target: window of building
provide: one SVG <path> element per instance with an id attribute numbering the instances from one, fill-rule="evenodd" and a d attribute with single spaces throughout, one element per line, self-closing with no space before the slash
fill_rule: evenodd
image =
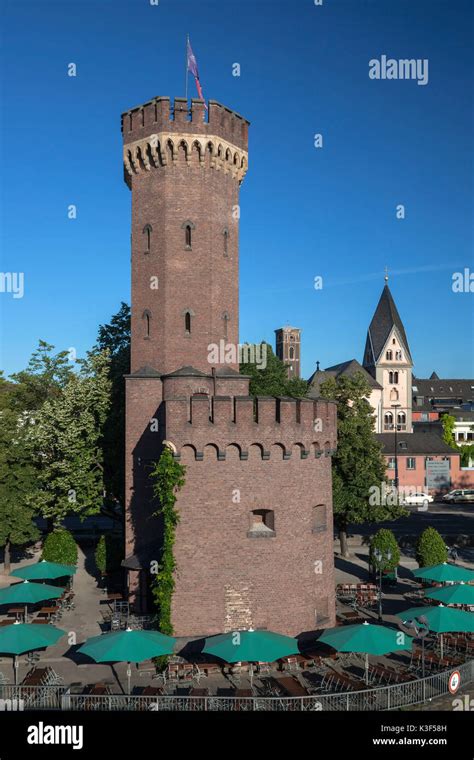
<path id="1" fill-rule="evenodd" d="M 191 334 L 191 314 L 188 310 L 185 314 L 185 331 L 187 334 Z"/>
<path id="2" fill-rule="evenodd" d="M 391 361 L 393 357 L 392 350 L 387 350 L 386 353 L 386 359 L 390 361 Z"/>
<path id="3" fill-rule="evenodd" d="M 403 412 L 399 412 L 398 414 L 397 421 L 399 425 L 403 425 L 406 424 L 406 414 Z"/>
<path id="4" fill-rule="evenodd" d="M 226 258 L 228 255 L 228 245 L 229 233 L 227 229 L 225 229 L 223 233 L 223 253 Z"/>
<path id="5" fill-rule="evenodd" d="M 185 244 L 187 248 L 191 249 L 192 245 L 192 234 L 191 227 L 190 225 L 186 225 L 185 230 Z"/>
<path id="6" fill-rule="evenodd" d="M 259 509 L 251 511 L 250 515 L 250 526 L 247 536 L 253 538 L 267 538 L 275 536 L 275 532 L 274 511 L 267 509 Z"/>
<path id="7" fill-rule="evenodd" d="M 427 422 L 428 420 L 429 422 L 429 414 L 425 412 L 422 412 L 421 415 L 421 421 Z"/>
<path id="8" fill-rule="evenodd" d="M 195 227 L 194 223 L 190 220 L 186 220 L 181 226 L 184 231 L 184 246 L 186 250 L 192 250 L 192 234 Z"/>
<path id="9" fill-rule="evenodd" d="M 393 414 L 390 412 L 386 412 L 384 415 L 384 425 L 385 429 L 391 429 L 393 426 Z"/>
<path id="10" fill-rule="evenodd" d="M 465 433 L 463 432 L 459 432 L 457 435 L 457 440 L 460 441 L 464 441 L 465 439 Z"/>
<path id="11" fill-rule="evenodd" d="M 294 359 L 294 347 L 292 346 L 290 346 L 289 351 L 289 359 L 292 360 Z"/>
<path id="12" fill-rule="evenodd" d="M 395 469 L 395 458 L 394 456 L 388 458 L 388 463 L 387 465 L 388 469 Z"/>
<path id="13" fill-rule="evenodd" d="M 143 229 L 143 233 L 145 237 L 145 253 L 149 253 L 151 249 L 151 238 L 152 228 L 150 224 L 146 224 Z"/>
<path id="14" fill-rule="evenodd" d="M 402 352 L 401 350 L 397 350 L 395 353 L 395 356 L 396 360 L 402 360 Z"/>
<path id="15" fill-rule="evenodd" d="M 326 505 L 322 504 L 313 507 L 312 512 L 312 532 L 322 532 L 326 531 L 327 527 L 327 512 Z"/>
<path id="16" fill-rule="evenodd" d="M 406 469 L 409 470 L 415 470 L 416 468 L 416 458 L 414 457 L 407 457 L 406 460 Z"/>
<path id="17" fill-rule="evenodd" d="M 144 335 L 145 339 L 150 337 L 151 325 L 151 314 L 149 310 L 145 310 L 142 315 L 142 319 L 144 320 Z"/>
<path id="18" fill-rule="evenodd" d="M 398 391 L 397 390 L 393 388 L 390 392 L 390 400 L 393 401 L 398 401 L 399 397 Z"/>

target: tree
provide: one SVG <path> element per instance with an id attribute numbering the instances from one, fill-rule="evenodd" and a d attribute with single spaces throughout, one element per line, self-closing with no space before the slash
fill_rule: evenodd
<path id="1" fill-rule="evenodd" d="M 391 501 L 384 498 L 384 492 L 386 480 L 386 465 L 381 447 L 374 436 L 375 421 L 372 408 L 367 400 L 370 395 L 371 389 L 361 371 L 351 376 L 332 377 L 321 384 L 321 397 L 337 401 L 337 432 L 338 436 L 337 451 L 332 460 L 333 502 L 335 526 L 339 534 L 342 556 L 349 556 L 347 541 L 347 530 L 350 523 L 378 522 L 395 519 L 408 513 L 397 503 L 386 503 Z M 369 501 L 369 496 L 375 487 L 378 494 L 378 499 Z"/>
<path id="2" fill-rule="evenodd" d="M 184 486 L 186 468 L 174 459 L 169 447 L 164 447 L 159 460 L 155 463 L 150 476 L 153 481 L 153 491 L 160 504 L 155 514 L 163 517 L 163 541 L 158 571 L 152 586 L 152 592 L 158 612 L 158 626 L 160 631 L 168 635 L 173 633 L 171 617 L 171 607 L 175 584 L 176 562 L 174 556 L 175 530 L 180 518 L 175 506 L 177 498 L 177 492 Z"/>
<path id="3" fill-rule="evenodd" d="M 10 406 L 19 411 L 36 411 L 40 409 L 45 401 L 59 398 L 65 386 L 73 374 L 73 367 L 69 359 L 69 354 L 66 350 L 53 355 L 54 346 L 40 340 L 38 347 L 32 355 L 27 368 L 11 376 L 13 382 L 7 391 L 10 397 Z"/>
<path id="4" fill-rule="evenodd" d="M 109 324 L 99 326 L 96 350 L 109 352 L 110 360 L 110 369 L 109 374 L 111 383 L 109 411 L 104 425 L 103 441 L 104 482 L 108 498 L 118 500 L 123 506 L 125 497 L 125 383 L 124 376 L 130 372 L 130 307 L 122 301 L 119 311 L 111 319 Z"/>
<path id="5" fill-rule="evenodd" d="M 258 348 L 259 352 L 261 345 L 262 355 L 266 360 L 266 366 L 259 368 L 257 362 L 240 363 L 240 373 L 244 375 L 249 375 L 251 379 L 249 389 L 250 395 L 257 396 L 280 396 L 303 397 L 307 394 L 307 382 L 299 378 L 288 379 L 286 366 L 274 353 L 270 345 L 262 341 Z"/>
<path id="6" fill-rule="evenodd" d="M 455 440 L 454 431 L 456 420 L 452 415 L 446 414 L 441 415 L 441 421 L 443 429 L 443 438 L 444 442 L 448 444 L 451 448 L 456 449 L 458 448 Z"/>
<path id="7" fill-rule="evenodd" d="M 103 533 L 100 537 L 95 550 L 95 562 L 100 574 L 103 575 L 114 572 L 120 568 L 120 564 L 123 558 L 123 543 L 119 541 L 117 536 Z"/>
<path id="8" fill-rule="evenodd" d="M 370 546 L 370 562 L 371 566 L 383 572 L 390 572 L 394 570 L 398 567 L 400 560 L 400 550 L 394 534 L 390 529 L 380 528 L 371 539 Z M 380 561 L 376 558 L 375 554 L 378 550 L 383 557 Z M 388 553 L 392 554 L 390 560 L 386 559 Z"/>
<path id="9" fill-rule="evenodd" d="M 33 520 L 35 511 L 33 504 L 35 490 L 37 486 L 36 472 L 32 462 L 32 454 L 27 433 L 27 429 L 30 422 L 24 415 L 20 416 L 11 409 L 3 409 L 0 413 L 0 545 L 4 547 L 4 573 L 9 574 L 11 565 L 11 545 L 20 546 L 35 540 L 39 537 L 39 532 Z"/>
<path id="10" fill-rule="evenodd" d="M 71 375 L 60 397 L 46 400 L 36 416 L 32 434 L 38 466 L 39 488 L 37 499 L 38 507 L 45 518 L 50 519 L 55 528 L 61 525 L 67 514 L 73 512 L 83 518 L 100 510 L 103 500 L 102 434 L 110 403 L 110 382 L 108 378 L 108 355 L 103 353 L 89 353 L 87 360 L 79 360 L 80 372 Z"/>
<path id="11" fill-rule="evenodd" d="M 43 545 L 42 555 L 42 559 L 52 562 L 69 565 L 76 565 L 78 557 L 78 549 L 72 533 L 65 529 L 57 529 L 47 536 Z"/>
<path id="12" fill-rule="evenodd" d="M 423 531 L 418 540 L 416 548 L 416 559 L 420 567 L 428 567 L 446 562 L 448 558 L 448 550 L 442 537 L 437 530 L 432 527 L 428 527 Z"/>

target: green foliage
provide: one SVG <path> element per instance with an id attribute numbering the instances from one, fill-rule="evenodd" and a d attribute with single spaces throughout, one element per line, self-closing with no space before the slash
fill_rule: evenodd
<path id="1" fill-rule="evenodd" d="M 441 415 L 441 421 L 443 429 L 443 438 L 444 442 L 448 444 L 451 448 L 456 449 L 458 448 L 455 440 L 454 431 L 456 419 L 452 415 L 446 414 Z"/>
<path id="2" fill-rule="evenodd" d="M 381 447 L 373 435 L 375 422 L 372 408 L 367 399 L 370 395 L 371 389 L 362 373 L 358 372 L 351 376 L 332 377 L 321 384 L 321 397 L 337 401 L 337 427 L 338 436 L 337 451 L 333 458 L 333 500 L 335 524 L 340 532 L 344 533 L 350 523 L 376 522 L 395 519 L 408 513 L 397 504 L 384 504 L 381 498 L 375 506 L 369 503 L 370 489 L 374 486 L 381 490 L 386 480 L 386 464 Z"/>
<path id="3" fill-rule="evenodd" d="M 95 550 L 95 562 L 100 574 L 103 575 L 106 573 L 110 574 L 120 569 L 120 565 L 123 558 L 123 550 L 122 543 L 116 536 L 108 534 L 101 534 Z"/>
<path id="4" fill-rule="evenodd" d="M 378 570 L 385 572 L 390 572 L 394 570 L 398 567 L 400 560 L 400 550 L 394 534 L 390 529 L 380 528 L 372 538 L 370 544 L 370 564 Z M 380 551 L 382 558 L 379 563 L 374 554 L 376 550 Z M 383 559 L 389 552 L 391 556 L 390 561 Z"/>
<path id="5" fill-rule="evenodd" d="M 423 531 L 418 540 L 416 550 L 416 559 L 420 567 L 427 567 L 445 562 L 448 560 L 448 550 L 442 537 L 437 530 L 432 527 L 428 527 Z"/>
<path id="6" fill-rule="evenodd" d="M 109 377 L 111 382 L 110 393 L 110 405 L 104 425 L 103 436 L 103 448 L 104 482 L 107 496 L 111 501 L 118 500 L 123 506 L 125 491 L 125 384 L 124 376 L 130 372 L 130 307 L 122 301 L 120 309 L 111 319 L 109 324 L 101 325 L 98 332 L 97 347 L 98 351 L 108 351 L 110 359 Z"/>
<path id="7" fill-rule="evenodd" d="M 8 390 L 11 407 L 19 411 L 38 411 L 46 401 L 59 398 L 65 386 L 73 374 L 73 370 L 67 351 L 62 351 L 54 355 L 52 354 L 54 347 L 40 339 L 38 348 L 32 355 L 27 368 L 11 376 L 13 382 Z"/>
<path id="8" fill-rule="evenodd" d="M 175 508 L 177 493 L 183 486 L 185 481 L 185 467 L 174 460 L 173 456 L 169 448 L 165 447 L 158 462 L 154 465 L 151 475 L 153 481 L 153 491 L 159 502 L 159 506 L 155 514 L 163 517 L 163 542 L 158 570 L 152 586 L 152 592 L 157 609 L 158 627 L 161 632 L 170 636 L 173 632 L 171 617 L 171 605 L 175 584 L 174 576 L 176 568 L 176 563 L 174 555 L 175 532 L 179 519 L 179 514 Z"/>
<path id="9" fill-rule="evenodd" d="M 240 374 L 251 376 L 249 394 L 255 396 L 279 396 L 302 397 L 306 396 L 307 390 L 307 382 L 299 378 L 294 378 L 288 381 L 286 366 L 274 353 L 270 345 L 262 341 L 262 351 L 266 351 L 266 367 L 259 369 L 256 363 L 240 363 Z"/>
<path id="10" fill-rule="evenodd" d="M 110 402 L 110 382 L 108 376 L 108 355 L 104 353 L 89 353 L 87 360 L 79 360 L 80 372 L 72 374 L 59 397 L 46 400 L 36 415 L 31 434 L 35 449 L 38 468 L 39 486 L 37 505 L 44 517 L 53 521 L 55 527 L 60 526 L 68 513 L 75 513 L 82 519 L 89 515 L 99 512 L 103 502 L 102 433 Z"/>
<path id="11" fill-rule="evenodd" d="M 32 464 L 32 455 L 28 432 L 31 423 L 27 414 L 20 415 L 5 407 L 0 413 L 0 546 L 5 546 L 5 570 L 9 573 L 10 545 L 23 545 L 39 538 L 39 533 L 33 521 L 35 511 L 34 498 L 37 486 L 36 471 Z"/>
<path id="12" fill-rule="evenodd" d="M 467 444 L 463 445 L 458 445 L 458 450 L 460 451 L 461 459 L 461 467 L 467 467 L 471 466 L 470 463 L 474 458 L 474 444 Z"/>
<path id="13" fill-rule="evenodd" d="M 55 530 L 47 536 L 43 544 L 42 559 L 53 562 L 69 565 L 77 565 L 78 553 L 77 545 L 72 534 L 64 528 Z"/>

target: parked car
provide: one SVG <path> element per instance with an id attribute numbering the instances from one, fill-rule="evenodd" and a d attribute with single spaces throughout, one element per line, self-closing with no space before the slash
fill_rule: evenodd
<path id="1" fill-rule="evenodd" d="M 407 506 L 419 506 L 421 505 L 426 506 L 434 501 L 433 496 L 425 492 L 418 492 L 413 494 L 409 494 L 405 496 L 402 503 Z"/>
<path id="2" fill-rule="evenodd" d="M 460 489 L 455 489 L 447 493 L 442 497 L 443 501 L 450 502 L 454 501 L 455 498 L 463 493 L 464 492 Z"/>
<path id="3" fill-rule="evenodd" d="M 462 489 L 453 497 L 452 502 L 457 503 L 474 503 L 474 489 Z"/>

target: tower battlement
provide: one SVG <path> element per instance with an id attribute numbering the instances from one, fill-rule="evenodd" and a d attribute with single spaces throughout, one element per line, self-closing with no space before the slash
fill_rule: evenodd
<path id="1" fill-rule="evenodd" d="M 203 396 L 194 396 L 189 399 L 185 398 L 169 399 L 163 402 L 166 428 L 166 438 L 178 457 L 183 446 L 193 446 L 197 459 L 201 457 L 206 446 L 214 446 L 218 451 L 218 459 L 224 459 L 227 446 L 238 447 L 241 459 L 247 459 L 249 447 L 256 446 L 260 447 L 263 460 L 270 458 L 270 448 L 277 446 L 284 458 L 289 459 L 295 446 L 300 458 L 330 456 L 336 450 L 336 403 L 329 401 L 269 397 L 231 396 L 215 396 L 210 399 Z"/>
<path id="2" fill-rule="evenodd" d="M 121 126 L 124 145 L 139 140 L 157 132 L 183 133 L 187 132 L 204 136 L 211 135 L 223 138 L 242 150 L 247 151 L 248 145 L 248 131 L 249 121 L 236 112 L 214 100 L 209 100 L 207 119 L 203 100 L 191 99 L 191 108 L 186 98 L 175 98 L 172 104 L 169 97 L 157 97 L 148 102 L 124 112 L 121 118 Z"/>

